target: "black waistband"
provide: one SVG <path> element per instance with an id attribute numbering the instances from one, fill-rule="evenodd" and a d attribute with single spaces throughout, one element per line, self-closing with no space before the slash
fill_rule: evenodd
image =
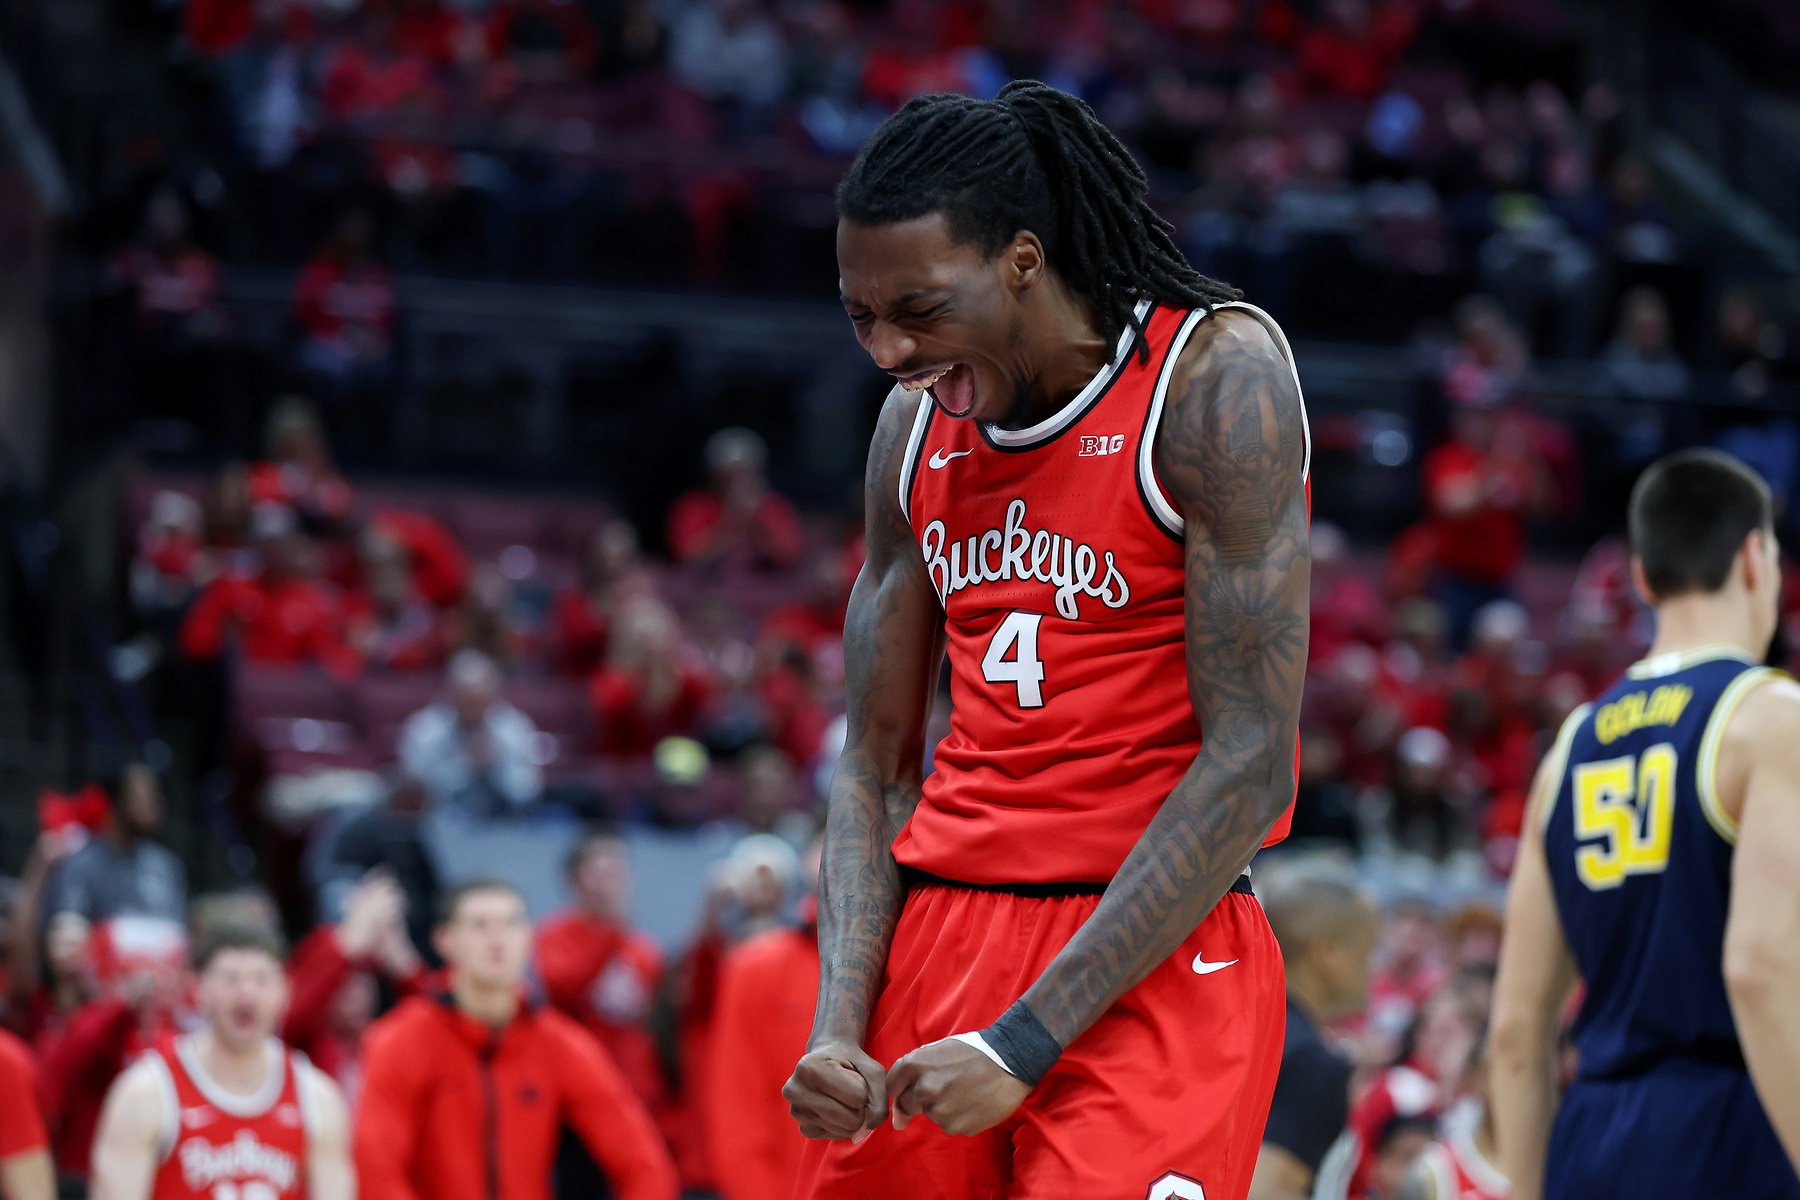
<path id="1" fill-rule="evenodd" d="M 901 865 L 901 879 L 909 888 L 938 887 L 976 892 L 1005 894 L 1034 899 L 1052 899 L 1102 895 L 1109 885 L 1105 882 L 1055 882 L 980 884 L 950 879 Z M 1247 874 L 1238 877 L 1227 891 L 1243 894 L 1254 894 Z"/>

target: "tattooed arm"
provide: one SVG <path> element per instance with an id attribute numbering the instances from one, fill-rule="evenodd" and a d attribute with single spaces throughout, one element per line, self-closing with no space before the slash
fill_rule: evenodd
<path id="1" fill-rule="evenodd" d="M 897 500 L 902 460 L 920 397 L 895 390 L 884 407 L 870 452 L 865 487 L 867 561 L 851 595 L 845 629 L 846 676 L 849 703 L 847 741 L 831 784 L 819 895 L 820 994 L 808 1050 L 782 1093 L 808 1137 L 848 1138 L 883 1122 L 887 1111 L 886 1069 L 862 1052 L 861 1043 L 878 988 L 903 893 L 891 843 L 918 802 L 922 782 L 925 730 L 943 648 L 943 616 L 917 546 Z"/>
<path id="2" fill-rule="evenodd" d="M 1294 795 L 1295 744 L 1308 639 L 1310 570 L 1300 400 L 1288 366 L 1264 328 L 1250 315 L 1227 310 L 1202 322 L 1182 354 L 1154 450 L 1157 473 L 1185 518 L 1186 652 L 1189 691 L 1204 737 L 1201 751 L 1137 842 L 1090 917 L 1022 998 L 1024 1006 L 1059 1047 L 1065 1047 L 1187 939 L 1240 875 Z M 974 1133 L 1005 1120 L 1029 1089 L 962 1043 L 944 1040 L 909 1054 L 889 1073 L 897 1120 L 922 1112 L 951 1133 Z"/>

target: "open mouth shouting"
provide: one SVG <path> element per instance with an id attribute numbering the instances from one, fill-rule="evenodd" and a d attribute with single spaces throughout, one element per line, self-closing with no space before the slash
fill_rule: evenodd
<path id="1" fill-rule="evenodd" d="M 966 364 L 954 363 L 899 379 L 900 386 L 907 391 L 928 391 L 935 403 L 950 417 L 968 417 L 976 403 L 975 384 L 972 371 Z"/>

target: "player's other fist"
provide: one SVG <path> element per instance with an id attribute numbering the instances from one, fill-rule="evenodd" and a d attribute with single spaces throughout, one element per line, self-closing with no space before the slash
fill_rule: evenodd
<path id="1" fill-rule="evenodd" d="M 996 1126 L 1013 1114 L 1029 1094 L 1031 1088 L 973 1047 L 961 1041 L 946 1038 L 926 1045 L 899 1059 L 886 1076 L 893 1103 L 893 1119 L 896 1129 L 904 1129 L 913 1117 L 923 1115 L 951 1135 L 974 1135 Z"/>
<path id="2" fill-rule="evenodd" d="M 885 1068 L 854 1045 L 846 1043 L 829 1043 L 810 1050 L 801 1060 L 781 1092 L 805 1137 L 831 1140 L 860 1139 L 887 1119 L 888 1101 Z"/>

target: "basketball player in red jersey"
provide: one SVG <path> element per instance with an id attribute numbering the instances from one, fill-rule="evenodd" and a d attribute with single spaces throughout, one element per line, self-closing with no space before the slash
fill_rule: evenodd
<path id="1" fill-rule="evenodd" d="M 92 1200 L 355 1200 L 355 1179 L 348 1155 L 348 1111 L 337 1085 L 273 1036 L 287 1005 L 287 986 L 279 948 L 272 938 L 255 930 L 224 930 L 206 943 L 198 957 L 200 1007 L 207 1021 L 203 1029 L 151 1051 L 119 1077 L 108 1096 L 94 1147 Z"/>
<path id="2" fill-rule="evenodd" d="M 831 790 L 820 912 L 821 992 L 809 1048 L 783 1092 L 809 1142 L 798 1196 L 923 1200 L 1237 1200 L 1247 1191 L 1280 1060 L 1285 1012 L 1279 951 L 1244 875 L 1257 848 L 1282 835 L 1294 792 L 1297 723 L 1308 632 L 1307 436 L 1296 373 L 1274 322 L 1186 264 L 1147 201 L 1144 174 L 1082 102 L 1038 83 L 1013 83 L 993 101 L 934 95 L 911 102 L 874 134 L 838 191 L 841 296 L 863 346 L 899 382 L 881 414 L 866 473 L 867 560 L 845 627 L 851 728 Z M 926 718 L 945 650 L 951 663 L 952 724 L 922 781 Z"/>

